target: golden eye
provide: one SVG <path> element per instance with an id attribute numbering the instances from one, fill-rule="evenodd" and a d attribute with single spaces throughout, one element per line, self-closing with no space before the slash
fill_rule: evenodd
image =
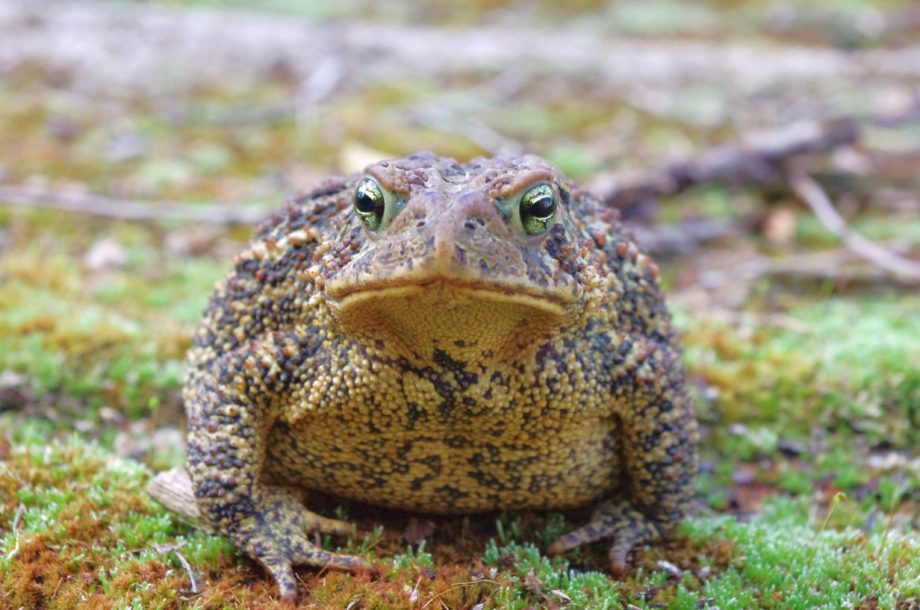
<path id="1" fill-rule="evenodd" d="M 546 231 L 553 219 L 556 208 L 556 199 L 550 184 L 540 184 L 526 191 L 520 199 L 519 210 L 521 222 L 524 229 L 529 235 L 539 235 Z"/>
<path id="2" fill-rule="evenodd" d="M 385 207 L 385 200 L 383 192 L 381 188 L 373 178 L 366 177 L 359 183 L 355 193 L 354 208 L 361 220 L 368 229 L 375 230 L 381 226 L 384 217 Z"/>

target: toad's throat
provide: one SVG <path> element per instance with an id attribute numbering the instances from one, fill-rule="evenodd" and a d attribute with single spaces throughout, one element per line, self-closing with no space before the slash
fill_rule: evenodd
<path id="1" fill-rule="evenodd" d="M 438 279 L 422 282 L 365 284 L 358 290 L 339 294 L 332 302 L 333 312 L 346 333 L 377 345 L 382 340 L 388 349 L 400 352 L 409 358 L 430 357 L 432 350 L 439 350 L 456 359 L 491 357 L 505 359 L 519 353 L 560 326 L 565 320 L 568 303 L 558 296 L 484 283 L 460 283 Z"/>

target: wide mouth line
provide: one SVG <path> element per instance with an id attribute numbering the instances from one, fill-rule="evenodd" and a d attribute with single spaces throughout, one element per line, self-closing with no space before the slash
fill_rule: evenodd
<path id="1" fill-rule="evenodd" d="M 499 283 L 487 282 L 453 281 L 447 278 L 432 278 L 424 280 L 413 279 L 409 280 L 381 280 L 374 282 L 367 282 L 362 285 L 333 291 L 327 289 L 327 294 L 340 302 L 352 297 L 380 294 L 412 288 L 422 289 L 436 286 L 463 291 L 488 293 L 498 297 L 523 298 L 551 303 L 557 306 L 565 306 L 575 301 L 576 297 L 566 298 L 552 293 L 505 285 Z"/>

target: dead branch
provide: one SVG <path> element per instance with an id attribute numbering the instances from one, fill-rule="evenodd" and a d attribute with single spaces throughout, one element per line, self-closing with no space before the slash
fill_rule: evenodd
<path id="1" fill-rule="evenodd" d="M 848 249 L 858 256 L 895 275 L 904 277 L 914 281 L 920 281 L 920 263 L 902 257 L 876 244 L 854 231 L 837 211 L 827 195 L 818 183 L 800 169 L 791 169 L 788 174 L 789 184 L 797 196 L 808 205 L 825 228 L 839 237 Z"/>
<path id="2" fill-rule="evenodd" d="M 153 547 L 157 552 L 164 556 L 170 552 L 174 553 L 180 562 L 189 577 L 190 583 L 190 587 L 189 592 L 194 595 L 200 594 L 201 588 L 197 572 L 193 569 L 188 561 L 179 551 L 181 544 L 154 544 Z"/>
<path id="3" fill-rule="evenodd" d="M 672 163 L 631 178 L 617 180 L 615 175 L 606 183 L 614 185 L 610 192 L 600 195 L 607 204 L 622 208 L 665 196 L 674 196 L 694 186 L 709 183 L 742 184 L 769 184 L 782 182 L 784 164 L 794 157 L 805 154 L 825 153 L 856 141 L 860 130 L 860 122 L 851 116 L 823 122 L 800 122 L 772 131 L 748 134 L 739 144 L 720 146 L 704 152 L 693 158 Z M 597 180 L 603 182 L 603 177 Z"/>
<path id="4" fill-rule="evenodd" d="M 915 291 L 920 284 L 920 280 L 903 276 L 895 276 L 877 266 L 869 265 L 847 247 L 808 253 L 798 253 L 776 258 L 759 255 L 741 255 L 740 259 L 726 264 L 717 257 L 699 262 L 700 271 L 694 284 L 675 291 L 674 298 L 687 309 L 701 311 L 713 311 L 717 309 L 738 310 L 752 295 L 752 290 L 763 280 L 772 291 L 789 292 L 799 295 L 810 293 L 826 294 L 829 285 L 836 292 L 877 292 L 883 290 Z"/>
<path id="5" fill-rule="evenodd" d="M 25 504 L 20 504 L 17 508 L 13 518 L 11 530 L 15 537 L 15 544 L 13 549 L 6 555 L 6 559 L 9 560 L 17 556 L 20 548 L 20 532 L 21 520 L 26 510 Z"/>
<path id="6" fill-rule="evenodd" d="M 25 207 L 42 208 L 128 220 L 139 221 L 153 220 L 208 224 L 235 225 L 252 225 L 263 219 L 268 213 L 264 207 L 251 205 L 241 206 L 214 203 L 200 204 L 144 201 L 112 198 L 100 195 L 5 184 L 0 184 L 0 204 L 11 204 Z"/>
<path id="7" fill-rule="evenodd" d="M 677 225 L 669 225 L 647 226 L 630 224 L 630 228 L 638 244 L 647 252 L 659 255 L 675 255 L 686 254 L 695 250 L 702 244 L 738 235 L 740 231 L 737 223 L 729 220 L 704 218 L 684 221 Z"/>

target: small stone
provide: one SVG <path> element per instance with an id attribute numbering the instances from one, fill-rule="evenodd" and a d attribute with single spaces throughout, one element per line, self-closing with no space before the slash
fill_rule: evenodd
<path id="1" fill-rule="evenodd" d="M 658 568 L 663 570 L 669 573 L 673 578 L 678 579 L 682 578 L 683 574 L 682 570 L 672 563 L 665 560 L 658 560 L 656 564 Z"/>
<path id="2" fill-rule="evenodd" d="M 124 267 L 127 261 L 127 256 L 124 247 L 116 240 L 112 238 L 104 238 L 95 242 L 89 249 L 84 257 L 84 265 L 89 269 L 95 271 L 109 269 L 116 269 Z"/>

